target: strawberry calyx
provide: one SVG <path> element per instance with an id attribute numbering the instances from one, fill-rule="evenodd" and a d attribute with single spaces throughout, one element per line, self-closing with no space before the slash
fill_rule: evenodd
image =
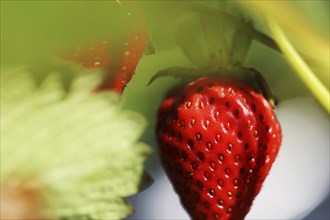
<path id="1" fill-rule="evenodd" d="M 273 94 L 265 79 L 259 71 L 253 68 L 249 68 L 240 66 L 236 66 L 236 68 L 228 69 L 217 70 L 211 69 L 202 69 L 189 67 L 177 66 L 166 68 L 159 71 L 154 74 L 148 83 L 148 86 L 160 78 L 167 77 L 174 77 L 182 80 L 178 83 L 183 85 L 189 82 L 197 79 L 201 77 L 220 77 L 226 79 L 226 78 L 241 82 L 251 87 L 252 87 L 266 98 L 274 108 L 278 103 L 278 99 Z"/>
<path id="2" fill-rule="evenodd" d="M 266 81 L 260 72 L 253 68 L 246 67 L 244 63 L 247 57 L 251 44 L 253 38 L 247 32 L 236 26 L 230 26 L 223 20 L 213 14 L 208 14 L 197 10 L 198 17 L 190 17 L 182 21 L 178 28 L 176 35 L 176 39 L 179 46 L 185 55 L 195 65 L 191 67 L 175 66 L 160 70 L 150 79 L 149 84 L 162 77 L 169 76 L 181 78 L 182 83 L 192 81 L 201 77 L 214 76 L 225 78 L 232 78 L 254 88 L 266 98 L 274 107 L 277 102 L 276 98 L 272 93 Z M 244 23 L 246 28 L 253 29 L 253 23 L 249 21 L 241 16 L 237 18 L 225 11 L 217 10 L 228 19 L 234 18 Z M 228 28 L 234 29 L 230 33 Z M 223 10 L 229 10 L 225 6 Z"/>
<path id="3" fill-rule="evenodd" d="M 231 25 L 227 21 L 227 19 L 232 20 L 234 17 L 236 22 L 244 24 L 244 27 L 250 29 L 254 30 L 252 21 L 245 18 L 240 15 L 236 16 L 232 15 L 228 12 L 228 7 L 219 8 L 214 10 L 224 16 L 219 18 L 216 13 L 207 14 L 202 10 L 194 10 L 194 6 L 191 6 L 188 11 L 195 12 L 195 15 L 185 18 L 179 25 L 176 34 L 176 40 L 178 45 L 187 58 L 196 66 L 199 68 L 206 68 L 219 70 L 224 69 L 234 69 L 238 66 L 242 66 L 247 58 L 253 37 L 248 33 L 240 28 L 240 25 Z"/>

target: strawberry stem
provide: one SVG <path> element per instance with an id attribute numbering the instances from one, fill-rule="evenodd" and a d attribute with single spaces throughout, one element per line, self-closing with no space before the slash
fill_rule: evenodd
<path id="1" fill-rule="evenodd" d="M 295 72 L 301 79 L 306 85 L 315 97 L 326 110 L 330 115 L 330 95 L 329 91 L 315 75 L 312 70 L 311 70 L 303 59 L 295 49 L 287 38 L 278 24 L 273 18 L 268 16 L 266 19 L 270 29 L 273 35 L 276 40 L 279 47 L 291 65 L 296 71 Z"/>

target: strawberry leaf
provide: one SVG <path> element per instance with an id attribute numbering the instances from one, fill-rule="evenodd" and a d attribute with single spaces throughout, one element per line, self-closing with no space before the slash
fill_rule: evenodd
<path id="1" fill-rule="evenodd" d="M 24 68 L 18 68 L 13 70 L 3 70 L 1 76 L 1 186 L 15 182 L 28 188 L 38 189 L 44 200 L 41 212 L 43 217 L 50 219 L 121 219 L 132 213 L 132 208 L 123 198 L 138 192 L 145 176 L 143 168 L 143 163 L 150 150 L 147 145 L 138 141 L 146 125 L 145 119 L 137 113 L 121 109 L 121 102 L 119 96 L 110 92 L 90 94 L 90 90 L 99 82 L 95 74 L 84 75 L 73 81 L 72 87 L 69 92 L 64 89 L 58 74 L 49 75 L 39 87 Z"/>
<path id="2" fill-rule="evenodd" d="M 237 62 L 241 64 L 244 64 L 245 61 L 252 42 L 252 37 L 242 31 L 237 29 L 234 33 L 232 38 L 231 45 L 232 48 L 234 52 L 233 55 L 233 59 Z M 252 25 L 251 23 L 251 28 L 253 28 Z"/>
<path id="3" fill-rule="evenodd" d="M 191 61 L 196 65 L 200 67 L 204 67 L 208 66 L 209 62 L 209 55 L 207 49 L 205 45 L 205 41 L 201 35 L 198 35 L 198 33 L 201 33 L 201 28 L 198 22 L 195 21 L 195 19 L 189 19 L 191 20 L 186 20 L 181 23 L 180 24 L 176 33 L 176 40 L 181 49 L 186 56 Z"/>
<path id="4" fill-rule="evenodd" d="M 213 16 L 209 16 L 201 14 L 200 17 L 200 24 L 201 22 L 204 37 L 207 44 L 210 60 L 210 64 L 218 68 L 223 68 L 228 65 L 230 61 L 230 57 L 232 52 L 229 44 L 227 38 L 227 28 L 224 22 L 219 22 L 217 18 Z"/>

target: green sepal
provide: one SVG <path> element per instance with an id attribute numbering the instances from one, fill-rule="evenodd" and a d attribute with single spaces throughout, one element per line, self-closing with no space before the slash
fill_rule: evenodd
<path id="1" fill-rule="evenodd" d="M 169 67 L 161 70 L 154 74 L 148 83 L 149 85 L 160 78 L 167 77 L 172 77 L 181 79 L 182 82 L 189 82 L 201 77 L 212 77 L 231 78 L 242 82 L 252 87 L 262 94 L 271 104 L 275 108 L 279 100 L 274 96 L 269 87 L 266 81 L 260 72 L 253 68 L 249 68 L 243 67 L 239 65 L 234 66 L 234 67 L 226 69 L 212 69 L 210 68 L 206 69 L 177 66 Z"/>
<path id="2" fill-rule="evenodd" d="M 147 55 L 152 55 L 156 53 L 156 47 L 153 40 L 152 35 L 152 33 L 150 29 L 148 32 L 146 45 L 144 49 L 144 54 Z"/>
<path id="3" fill-rule="evenodd" d="M 278 98 L 272 93 L 270 88 L 265 79 L 260 72 L 253 68 L 240 67 L 237 72 L 238 74 L 237 75 L 238 79 L 242 81 L 248 85 L 254 88 L 267 99 L 274 109 L 278 102 Z"/>
<path id="4" fill-rule="evenodd" d="M 203 70 L 195 68 L 179 66 L 172 66 L 174 67 L 169 67 L 161 70 L 155 73 L 149 81 L 147 85 L 149 85 L 160 78 L 167 77 L 172 77 L 176 78 L 187 79 L 187 80 L 202 76 L 201 73 L 203 73 Z"/>

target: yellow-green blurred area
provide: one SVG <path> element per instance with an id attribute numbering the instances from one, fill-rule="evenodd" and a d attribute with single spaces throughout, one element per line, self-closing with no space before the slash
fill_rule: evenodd
<path id="1" fill-rule="evenodd" d="M 330 94 L 329 90 L 330 84 L 329 76 L 330 66 L 329 62 L 330 58 L 329 49 L 329 12 L 319 9 L 320 15 L 315 14 L 315 8 L 324 6 L 327 10 L 329 7 L 329 2 L 322 1 L 318 2 L 313 1 L 307 2 L 301 2 L 300 7 L 284 1 L 261 3 L 257 1 L 252 1 L 246 2 L 240 1 L 248 10 L 252 12 L 256 11 L 261 14 L 279 48 L 283 53 L 286 59 L 297 75 L 305 85 L 313 96 L 317 99 L 327 112 L 330 113 Z M 304 9 L 310 6 L 309 13 L 304 13 Z M 309 17 L 315 17 L 311 20 Z M 325 26 L 325 28 L 320 27 Z"/>
<path id="2" fill-rule="evenodd" d="M 179 26 L 186 17 L 199 17 L 199 13 L 190 11 L 191 7 L 200 5 L 219 10 L 224 4 L 229 8 L 228 12 L 248 20 L 252 20 L 256 29 L 266 34 L 270 34 L 262 14 L 268 10 L 278 19 L 281 25 L 286 24 L 285 32 L 290 38 L 298 50 L 313 58 L 325 60 L 324 54 L 328 53 L 329 48 L 325 48 L 324 39 L 328 44 L 329 34 L 329 1 L 272 1 L 272 7 L 276 7 L 276 13 L 260 1 L 230 1 L 226 4 L 222 1 L 134 1 L 135 5 L 133 11 L 131 7 L 123 7 L 128 1 L 11 1 L 1 0 L 1 68 L 19 65 L 32 66 L 41 66 L 48 63 L 50 58 L 58 51 L 76 46 L 91 40 L 108 39 L 120 39 L 121 36 L 125 36 L 132 26 L 136 25 L 138 16 L 133 13 L 136 8 L 143 13 L 157 51 L 154 55 L 144 56 L 138 65 L 135 75 L 124 93 L 127 107 L 140 111 L 151 118 L 155 110 L 155 105 L 175 80 L 166 78 L 158 81 L 148 87 L 145 86 L 153 74 L 163 68 L 176 65 L 187 66 L 194 66 L 180 49 L 175 41 L 175 37 Z M 263 74 L 276 96 L 282 99 L 310 94 L 281 54 L 254 40 L 249 52 L 246 66 L 256 68 Z M 315 73 L 329 89 L 329 74 L 328 69 L 316 69 Z M 43 69 L 44 75 L 52 71 L 51 65 L 47 71 L 47 65 Z M 313 40 L 312 36 L 321 36 L 322 40 Z M 214 17 L 214 22 L 223 22 L 220 18 Z M 140 104 L 143 99 L 149 100 L 147 104 Z M 228 29 L 232 29 L 231 25 L 226 23 Z M 301 16 L 302 20 L 296 20 Z M 323 48 L 321 52 L 318 48 Z"/>
<path id="3" fill-rule="evenodd" d="M 113 1 L 1 1 L 1 63 L 17 64 L 37 65 L 42 62 L 46 62 L 49 57 L 61 52 L 95 41 L 114 41 L 127 34 L 127 30 L 134 24 L 134 16 L 128 16 L 129 11 L 127 7 L 122 7 L 117 3 Z"/>

